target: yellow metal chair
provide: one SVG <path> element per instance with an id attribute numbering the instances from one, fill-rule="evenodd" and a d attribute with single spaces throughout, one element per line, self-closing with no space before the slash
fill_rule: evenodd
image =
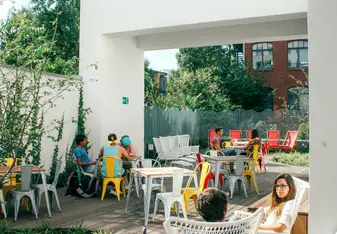
<path id="1" fill-rule="evenodd" d="M 249 190 L 251 186 L 251 181 L 252 179 L 257 194 L 259 194 L 259 190 L 257 186 L 254 169 L 254 167 L 255 165 L 258 169 L 258 174 L 260 174 L 260 172 L 257 161 L 259 157 L 259 145 L 253 145 L 253 150 L 248 157 L 249 160 L 245 167 L 243 169 L 243 174 L 246 178 Z"/>
<path id="2" fill-rule="evenodd" d="M 260 170 L 258 164 L 258 160 L 260 155 L 259 153 L 260 145 L 253 145 L 249 147 L 254 149 L 253 150 L 248 156 L 248 158 L 254 159 L 253 160 L 254 164 L 256 169 L 257 169 L 257 173 L 260 174 Z"/>
<path id="3" fill-rule="evenodd" d="M 106 192 L 106 188 L 108 184 L 108 183 L 112 182 L 115 186 L 118 201 L 120 201 L 120 189 L 122 186 L 122 191 L 125 198 L 125 196 L 124 179 L 122 175 L 123 173 L 123 162 L 120 157 L 114 156 L 105 156 L 101 159 L 103 160 L 102 165 L 102 170 L 103 180 L 102 191 L 101 200 L 103 200 Z"/>
<path id="4" fill-rule="evenodd" d="M 232 143 L 229 141 L 224 142 L 222 144 L 222 148 L 225 148 L 229 146 L 232 146 Z"/>
<path id="5" fill-rule="evenodd" d="M 189 201 L 190 198 L 192 197 L 194 201 L 194 205 L 196 209 L 197 205 L 197 195 L 196 188 L 189 187 L 192 181 L 192 177 L 190 177 L 186 188 L 182 188 L 181 192 L 184 196 L 185 210 L 188 211 Z M 197 171 L 200 166 L 200 177 L 199 186 L 198 188 L 199 192 L 203 191 L 206 177 L 209 173 L 211 169 L 211 165 L 207 162 L 201 162 L 195 167 L 194 171 Z"/>

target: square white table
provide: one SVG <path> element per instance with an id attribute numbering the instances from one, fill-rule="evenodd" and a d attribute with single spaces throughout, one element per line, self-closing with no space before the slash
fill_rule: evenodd
<path id="1" fill-rule="evenodd" d="M 131 174 L 128 187 L 128 191 L 125 208 L 125 213 L 127 213 L 127 210 L 131 192 L 132 192 L 132 184 L 135 176 L 140 176 L 146 178 L 146 193 L 147 195 L 145 200 L 144 209 L 145 222 L 144 223 L 145 228 L 147 227 L 149 216 L 150 203 L 151 195 L 152 182 L 153 178 L 160 178 L 173 177 L 173 171 L 176 170 L 181 169 L 183 168 L 173 167 L 156 167 L 154 168 L 131 168 Z M 184 176 L 193 176 L 194 180 L 194 182 L 197 194 L 199 193 L 198 186 L 197 176 L 197 172 L 190 170 L 186 169 L 182 169 L 184 170 Z"/>

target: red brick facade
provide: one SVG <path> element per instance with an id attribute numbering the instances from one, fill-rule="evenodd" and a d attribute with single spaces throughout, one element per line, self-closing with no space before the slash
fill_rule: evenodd
<path id="1" fill-rule="evenodd" d="M 274 110 L 278 110 L 284 106 L 284 101 L 288 101 L 288 89 L 292 87 L 298 86 L 295 80 L 289 76 L 292 76 L 299 80 L 304 80 L 305 76 L 300 68 L 288 68 L 288 48 L 287 46 L 289 41 L 276 41 L 270 43 L 273 43 L 273 69 L 271 70 L 264 71 L 264 76 L 268 85 L 275 90 L 273 105 Z M 252 44 L 245 44 L 244 52 L 246 61 L 251 62 L 252 60 Z M 250 62 L 250 69 L 252 69 L 252 65 Z"/>

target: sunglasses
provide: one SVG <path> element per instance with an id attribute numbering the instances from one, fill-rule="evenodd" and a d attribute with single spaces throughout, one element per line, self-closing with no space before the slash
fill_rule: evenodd
<path id="1" fill-rule="evenodd" d="M 277 184 L 273 186 L 275 187 L 273 188 L 278 189 L 279 188 L 284 189 L 290 185 L 283 184 L 279 185 Z"/>

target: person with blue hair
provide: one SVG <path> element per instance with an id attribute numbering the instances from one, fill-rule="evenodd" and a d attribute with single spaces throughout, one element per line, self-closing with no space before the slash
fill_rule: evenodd
<path id="1" fill-rule="evenodd" d="M 122 136 L 120 141 L 119 146 L 123 147 L 129 155 L 129 156 L 134 157 L 136 156 L 135 149 L 134 151 L 134 146 L 132 144 L 129 136 L 127 135 L 123 135 L 125 136 Z"/>

